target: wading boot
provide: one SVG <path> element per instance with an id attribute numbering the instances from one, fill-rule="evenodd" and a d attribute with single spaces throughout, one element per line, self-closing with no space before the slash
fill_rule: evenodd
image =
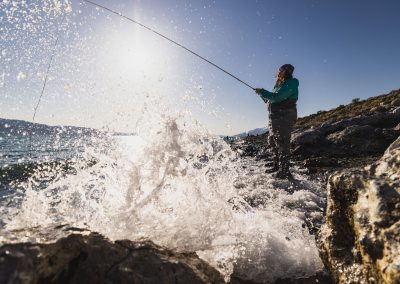
<path id="1" fill-rule="evenodd" d="M 274 173 L 278 171 L 278 169 L 279 171 L 278 160 L 275 156 L 272 161 L 270 160 L 271 161 L 266 161 L 265 167 L 266 167 L 265 173 Z"/>
<path id="2" fill-rule="evenodd" d="M 274 177 L 278 179 L 283 179 L 292 180 L 294 179 L 291 173 L 290 174 L 289 165 L 290 163 L 288 158 L 286 157 L 281 157 L 281 161 L 279 164 L 279 168 Z"/>
<path id="3" fill-rule="evenodd" d="M 275 166 L 269 167 L 271 168 L 266 168 L 265 173 L 274 173 L 278 171 L 279 169 L 278 167 L 274 165 Z"/>
<path id="4" fill-rule="evenodd" d="M 293 180 L 294 178 L 290 172 L 291 171 L 278 170 L 274 175 L 275 178 L 280 179 Z"/>

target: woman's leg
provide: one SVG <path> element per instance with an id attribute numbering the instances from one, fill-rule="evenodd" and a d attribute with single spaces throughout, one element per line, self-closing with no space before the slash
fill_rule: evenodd
<path id="1" fill-rule="evenodd" d="M 291 175 L 289 170 L 290 162 L 290 147 L 291 133 L 293 129 L 294 124 L 297 119 L 297 113 L 296 109 L 292 109 L 285 112 L 285 115 L 281 116 L 279 120 L 273 122 L 274 126 L 274 140 L 277 145 L 277 149 L 278 163 L 279 170 L 276 177 L 282 178 L 286 178 Z"/>

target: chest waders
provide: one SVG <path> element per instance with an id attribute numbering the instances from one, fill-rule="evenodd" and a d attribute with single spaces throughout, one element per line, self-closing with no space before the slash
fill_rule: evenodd
<path id="1" fill-rule="evenodd" d="M 297 118 L 297 112 L 296 101 L 291 99 L 278 103 L 269 103 L 269 127 L 270 129 L 268 139 L 268 143 L 272 150 L 274 157 L 274 163 L 273 167 L 277 172 L 277 178 L 286 178 L 291 176 L 289 169 L 290 163 L 290 142 L 292 130 Z"/>

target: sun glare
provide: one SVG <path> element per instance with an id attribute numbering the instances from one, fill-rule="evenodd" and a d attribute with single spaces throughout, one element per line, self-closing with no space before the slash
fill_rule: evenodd
<path id="1" fill-rule="evenodd" d="M 84 90 L 80 97 L 86 97 L 92 107 L 87 109 L 87 113 L 95 113 L 101 110 L 102 116 L 94 115 L 92 120 L 95 127 L 102 127 L 106 125 L 114 130 L 126 132 L 134 131 L 133 127 L 149 100 L 172 102 L 170 98 L 175 96 L 174 84 L 176 83 L 175 77 L 180 64 L 177 59 L 175 48 L 170 46 L 147 31 L 126 23 L 123 27 L 110 25 L 100 29 L 92 39 L 90 45 L 90 51 L 88 63 L 82 73 L 89 74 L 88 79 L 80 83 L 84 85 L 91 81 L 95 82 L 92 91 L 93 97 L 88 98 Z"/>
<path id="2" fill-rule="evenodd" d="M 132 80 L 143 80 L 143 78 L 158 78 L 166 74 L 171 66 L 168 66 L 168 59 L 172 55 L 167 53 L 166 49 L 157 39 L 151 38 L 136 28 L 132 28 L 130 31 L 120 32 L 114 36 L 111 44 L 107 46 L 107 59 L 106 61 L 111 70 L 123 77 L 127 76 Z"/>

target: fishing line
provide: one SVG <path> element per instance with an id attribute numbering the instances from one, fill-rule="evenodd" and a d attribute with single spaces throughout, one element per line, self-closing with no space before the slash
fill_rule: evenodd
<path id="1" fill-rule="evenodd" d="M 52 53 L 49 59 L 49 60 L 44 81 L 40 95 L 34 108 L 34 111 L 32 119 L 32 123 L 35 123 L 36 114 L 42 99 L 45 90 L 47 85 L 48 78 L 53 60 L 55 56 L 58 43 L 60 35 L 60 29 L 65 19 L 66 15 L 65 13 L 59 25 L 59 27 L 57 31 L 57 36 L 54 44 L 53 47 Z M 32 131 L 29 131 L 29 151 L 31 157 L 32 147 Z"/>
<path id="2" fill-rule="evenodd" d="M 154 33 L 163 38 L 180 47 L 208 63 L 222 71 L 253 90 L 256 90 L 252 86 L 237 77 L 219 66 L 207 59 L 195 52 L 179 43 L 151 28 L 131 18 L 126 16 L 121 13 L 96 3 L 89 0 L 83 0 L 83 1 L 108 11 L 121 17 L 142 27 Z"/>
<path id="3" fill-rule="evenodd" d="M 45 77 L 42 89 L 36 105 L 34 109 L 34 113 L 33 115 L 32 122 L 36 121 L 35 120 L 36 114 L 45 90 L 47 84 L 48 78 L 53 59 L 54 59 L 56 48 L 57 47 L 60 35 L 59 32 L 56 39 L 56 40 L 54 44 L 52 53 L 49 60 Z M 60 26 L 61 26 L 66 16 L 66 14 L 65 13 L 61 22 L 60 21 Z"/>

